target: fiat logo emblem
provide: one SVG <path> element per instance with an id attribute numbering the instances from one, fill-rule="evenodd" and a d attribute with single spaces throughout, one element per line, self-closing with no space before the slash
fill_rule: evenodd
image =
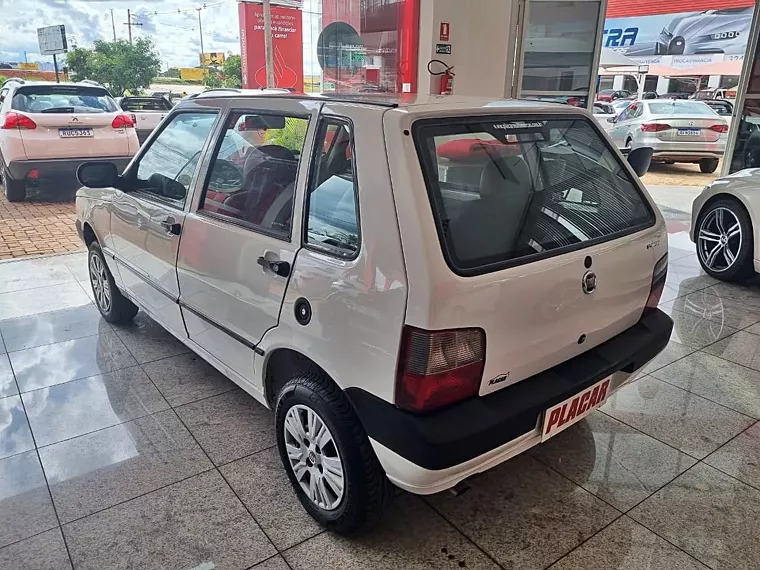
<path id="1" fill-rule="evenodd" d="M 597 278 L 596 274 L 592 271 L 588 271 L 583 275 L 582 282 L 582 288 L 584 293 L 589 294 L 593 293 L 595 291 L 597 284 L 596 285 Z"/>

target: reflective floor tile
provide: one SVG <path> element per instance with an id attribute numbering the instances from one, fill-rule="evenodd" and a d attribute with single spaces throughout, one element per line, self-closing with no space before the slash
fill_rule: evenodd
<path id="1" fill-rule="evenodd" d="M 70 560 L 64 543 L 60 528 L 55 528 L 0 549 L 0 568 L 18 570 L 71 570 Z"/>
<path id="2" fill-rule="evenodd" d="M 215 464 L 220 465 L 276 445 L 274 418 L 274 414 L 242 390 L 238 389 L 176 408 L 176 412 Z"/>
<path id="3" fill-rule="evenodd" d="M 703 458 L 753 423 L 752 419 L 694 394 L 647 375 L 626 386 L 611 396 L 601 409 L 605 413 L 653 437 L 694 457 Z"/>
<path id="4" fill-rule="evenodd" d="M 498 567 L 470 542 L 419 498 L 408 494 L 403 494 L 396 499 L 387 510 L 378 526 L 365 535 L 347 538 L 328 532 L 323 533 L 284 552 L 285 558 L 293 570 L 312 570 L 319 569 L 342 570 L 422 570 L 497 569 Z"/>
<path id="5" fill-rule="evenodd" d="M 117 334 L 138 362 L 144 363 L 190 352 L 190 350 L 159 324 L 143 312 L 139 312 L 132 323 L 120 325 L 114 327 Z"/>
<path id="6" fill-rule="evenodd" d="M 670 340 L 663 351 L 659 353 L 656 357 L 645 366 L 642 372 L 646 374 L 672 363 L 694 352 L 697 350 Z"/>
<path id="7" fill-rule="evenodd" d="M 0 354 L 0 398 L 16 394 L 18 394 L 18 391 L 13 373 L 11 368 L 9 359 L 6 354 Z"/>
<path id="8" fill-rule="evenodd" d="M 760 370 L 760 336 L 745 331 L 741 331 L 712 345 L 704 348 L 704 351 L 713 354 L 731 362 L 756 370 Z"/>
<path id="9" fill-rule="evenodd" d="M 697 352 L 670 365 L 655 371 L 651 375 L 660 379 L 749 416 L 760 419 L 760 372 L 731 364 L 722 359 L 703 352 Z M 760 336 L 756 338 L 760 348 Z M 712 350 L 711 346 L 705 350 Z"/>
<path id="10" fill-rule="evenodd" d="M 276 554 L 275 549 L 241 503 L 216 471 L 210 471 L 65 525 L 63 529 L 76 570 L 185 570 L 196 568 L 223 570 L 244 570 Z"/>
<path id="11" fill-rule="evenodd" d="M 36 451 L 32 450 L 27 452 L 0 460 L 0 532 L 0 547 L 10 544 L 50 529 L 58 525 L 49 493 Z"/>
<path id="12" fill-rule="evenodd" d="M 760 422 L 758 422 L 706 458 L 704 462 L 760 490 Z"/>
<path id="13" fill-rule="evenodd" d="M 282 556 L 278 555 L 258 564 L 251 568 L 251 570 L 290 570 L 290 568 L 287 564 Z"/>
<path id="14" fill-rule="evenodd" d="M 745 305 L 755 309 L 760 308 L 760 292 L 757 283 L 742 284 L 726 283 L 722 282 L 704 289 L 722 298 L 731 300 L 741 305 Z"/>
<path id="15" fill-rule="evenodd" d="M 94 304 L 86 306 L 40 314 L 22 318 L 0 321 L 0 332 L 3 336 L 8 351 L 12 352 L 84 337 L 96 335 L 102 332 L 109 332 L 111 328 L 102 317 Z"/>
<path id="16" fill-rule="evenodd" d="M 22 396 L 33 432 L 38 446 L 44 446 L 154 413 L 169 408 L 168 404 L 138 366 L 26 393 Z"/>
<path id="17" fill-rule="evenodd" d="M 453 524 L 503 566 L 523 570 L 542 569 L 570 551 L 616 518 L 620 513 L 596 497 L 530 456 L 520 455 L 476 477 L 469 482 L 470 490 L 459 496 L 443 493 L 430 497 L 431 503 Z"/>
<path id="18" fill-rule="evenodd" d="M 694 464 L 694 459 L 604 414 L 595 413 L 531 451 L 532 455 L 602 499 L 623 511 L 630 509 Z"/>
<path id="19" fill-rule="evenodd" d="M 673 329 L 670 340 L 695 349 L 699 349 L 737 332 L 737 329 L 711 320 L 705 319 L 693 314 L 683 312 L 676 310 L 671 310 L 670 315 L 674 323 Z"/>
<path id="20" fill-rule="evenodd" d="M 710 289 L 703 289 L 665 304 L 666 313 L 671 314 L 670 309 L 677 310 L 720 325 L 724 325 L 738 329 L 742 329 L 760 322 L 760 309 L 747 306 L 727 297 L 720 296 Z"/>
<path id="21" fill-rule="evenodd" d="M 751 487 L 702 463 L 695 466 L 642 503 L 629 513 L 632 518 L 712 568 L 729 569 L 757 569 L 760 558 L 760 516 L 760 491 Z"/>
<path id="22" fill-rule="evenodd" d="M 683 261 L 684 259 L 689 260 L 696 260 L 695 250 L 691 249 L 685 249 L 669 246 L 668 251 L 668 256 L 669 264 L 679 260 Z"/>
<path id="23" fill-rule="evenodd" d="M 184 354 L 142 365 L 144 369 L 169 403 L 173 406 L 177 406 L 229 391 L 235 388 L 234 384 L 196 354 Z"/>
<path id="24" fill-rule="evenodd" d="M 0 294 L 17 291 L 24 291 L 43 287 L 60 285 L 66 283 L 70 283 L 75 281 L 74 277 L 67 267 L 61 262 L 55 264 L 47 263 L 41 263 L 36 260 L 27 260 L 20 262 L 4 263 L 0 272 Z"/>
<path id="25" fill-rule="evenodd" d="M 0 293 L 0 319 L 12 319 L 42 313 L 87 305 L 91 304 L 91 300 L 82 288 L 75 280 L 71 282 L 48 287 L 43 287 L 6 293 Z"/>
<path id="26" fill-rule="evenodd" d="M 7 457 L 35 448 L 34 441 L 31 434 L 22 402 L 20 396 L 16 395 L 0 399 L 0 458 Z"/>
<path id="27" fill-rule="evenodd" d="M 214 467 L 171 409 L 40 449 L 40 456 L 51 490 L 60 521 L 65 523 L 136 497 L 207 470 Z"/>
<path id="28" fill-rule="evenodd" d="M 9 353 L 10 358 L 21 393 L 132 366 L 137 364 L 118 337 L 112 332 L 106 332 L 102 334 Z"/>
<path id="29" fill-rule="evenodd" d="M 623 516 L 555 564 L 548 570 L 707 570 L 709 568 L 626 516 Z"/>
<path id="30" fill-rule="evenodd" d="M 220 470 L 225 478 L 278 549 L 282 551 L 308 538 L 317 534 L 323 530 L 306 512 L 298 499 L 282 464 L 277 448 L 273 448 L 223 466 Z"/>

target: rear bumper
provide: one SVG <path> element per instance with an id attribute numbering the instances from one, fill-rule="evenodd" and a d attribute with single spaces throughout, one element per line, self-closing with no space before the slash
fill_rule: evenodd
<path id="1" fill-rule="evenodd" d="M 349 388 L 346 392 L 364 425 L 379 459 L 391 481 L 402 488 L 420 494 L 439 492 L 478 472 L 483 471 L 539 443 L 543 414 L 545 410 L 571 397 L 606 377 L 611 376 L 610 393 L 619 389 L 667 345 L 674 322 L 664 313 L 657 310 L 643 317 L 636 325 L 601 345 L 555 367 L 485 397 L 476 397 L 429 414 L 418 415 L 403 411 L 359 388 Z"/>
<path id="2" fill-rule="evenodd" d="M 41 182 L 50 181 L 76 181 L 76 171 L 81 164 L 93 161 L 106 161 L 114 163 L 122 172 L 132 159 L 132 155 L 126 157 L 93 157 L 70 159 L 17 160 L 9 162 L 8 167 L 11 178 L 15 180 L 24 180 L 32 170 L 37 170 L 39 175 L 36 179 Z"/>
<path id="3" fill-rule="evenodd" d="M 653 153 L 653 159 L 683 161 L 696 161 L 705 158 L 713 158 L 720 159 L 724 153 L 723 151 L 686 151 L 674 149 L 668 149 L 666 150 L 655 150 Z"/>

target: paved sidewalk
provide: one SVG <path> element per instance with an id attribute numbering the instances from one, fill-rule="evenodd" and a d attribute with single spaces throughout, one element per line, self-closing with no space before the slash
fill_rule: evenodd
<path id="1" fill-rule="evenodd" d="M 80 250 L 83 246 L 77 235 L 74 224 L 75 212 L 73 202 L 47 202 L 31 201 L 12 203 L 8 201 L 0 189 L 0 260 L 31 256 L 64 253 Z"/>

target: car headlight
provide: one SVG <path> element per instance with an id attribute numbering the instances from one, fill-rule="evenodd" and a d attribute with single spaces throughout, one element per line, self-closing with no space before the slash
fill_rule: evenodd
<path id="1" fill-rule="evenodd" d="M 741 35 L 741 31 L 729 31 L 725 32 L 721 32 L 710 34 L 710 38 L 713 40 L 718 40 L 733 39 L 737 38 Z"/>

